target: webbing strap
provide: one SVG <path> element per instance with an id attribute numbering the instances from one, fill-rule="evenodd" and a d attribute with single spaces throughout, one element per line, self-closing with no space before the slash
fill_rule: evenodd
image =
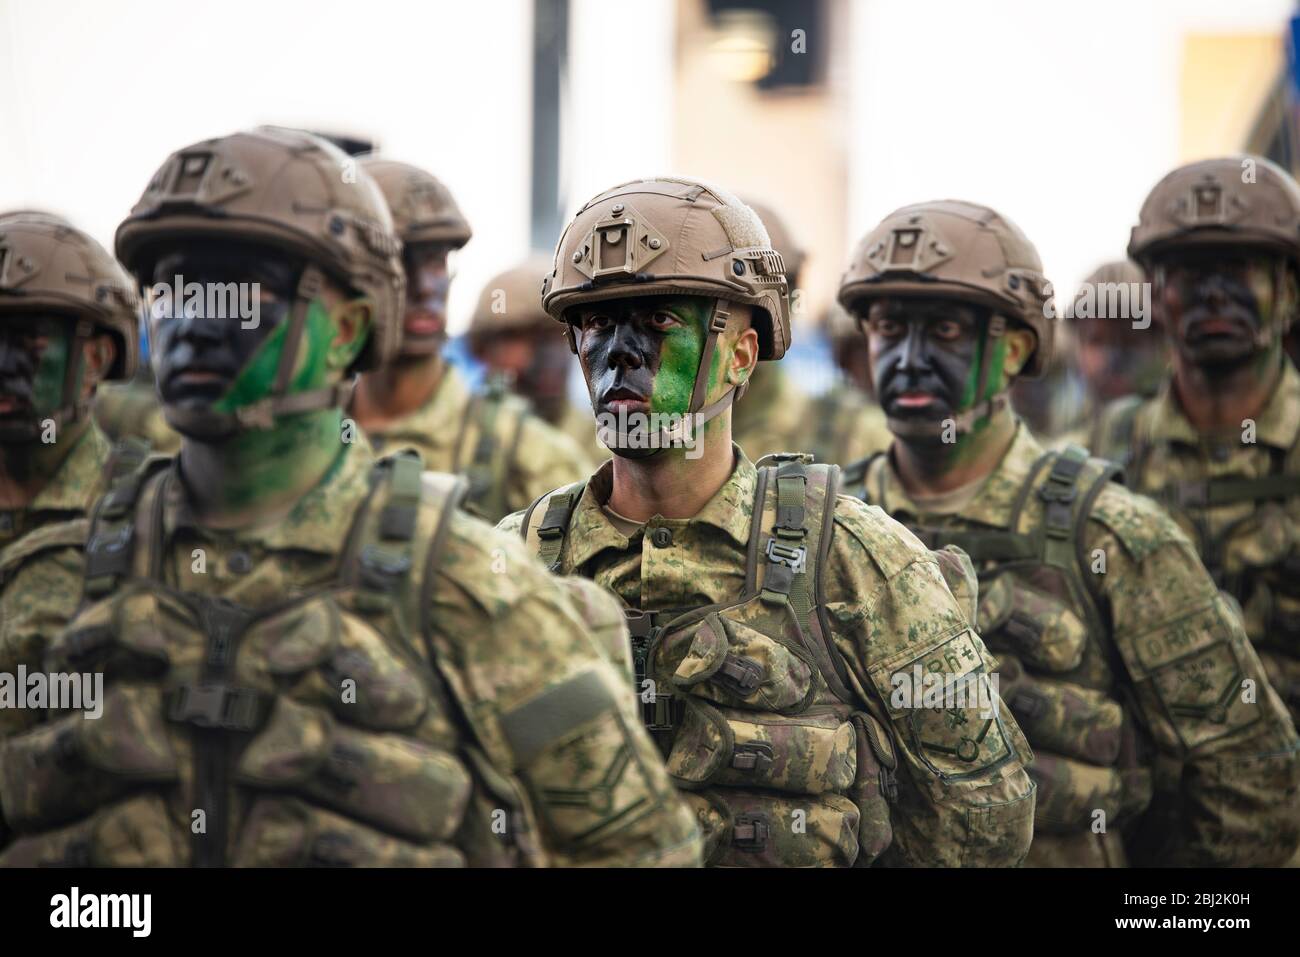
<path id="1" fill-rule="evenodd" d="M 390 460 L 389 497 L 380 514 L 379 533 L 382 539 L 408 541 L 413 537 L 420 499 L 420 486 L 423 464 L 418 454 L 406 453 L 397 456 Z"/>
<path id="2" fill-rule="evenodd" d="M 916 526 L 909 525 L 909 528 L 928 549 L 937 550 L 946 545 L 954 545 L 966 552 L 974 563 L 993 561 L 997 562 L 1027 560 L 1039 557 L 1038 543 L 1033 537 L 1001 529 L 963 530 Z"/>
<path id="3" fill-rule="evenodd" d="M 1045 562 L 1056 567 L 1069 568 L 1075 559 L 1075 551 L 1073 546 L 1074 506 L 1078 493 L 1077 486 L 1081 471 L 1088 458 L 1087 450 L 1071 444 L 1053 459 L 1045 482 L 1038 490 L 1038 495 L 1045 504 L 1043 516 L 1043 557 Z"/>
<path id="4" fill-rule="evenodd" d="M 1167 502 L 1182 507 L 1209 507 L 1291 497 L 1300 495 L 1300 475 L 1279 474 L 1250 479 L 1222 478 L 1174 483 L 1161 490 L 1157 497 Z"/>
<path id="5" fill-rule="evenodd" d="M 788 602 L 802 625 L 806 628 L 812 604 L 807 575 L 806 518 L 807 472 L 804 462 L 797 460 L 785 462 L 776 468 L 777 503 L 773 534 L 766 548 L 767 567 L 761 594 L 763 600 L 775 603 Z"/>
<path id="6" fill-rule="evenodd" d="M 538 530 L 539 543 L 538 556 L 552 572 L 559 571 L 560 557 L 571 514 L 576 503 L 576 496 L 570 492 L 563 491 L 552 494 L 548 500 L 547 509 Z"/>

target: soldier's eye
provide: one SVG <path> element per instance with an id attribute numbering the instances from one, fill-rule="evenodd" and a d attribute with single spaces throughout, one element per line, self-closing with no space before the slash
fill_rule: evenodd
<path id="1" fill-rule="evenodd" d="M 886 338 L 895 338 L 903 334 L 903 323 L 891 317 L 877 315 L 869 318 L 869 326 L 871 333 Z"/>
<path id="2" fill-rule="evenodd" d="M 608 327 L 611 321 L 608 316 L 601 314 L 593 314 L 585 317 L 582 321 L 582 328 L 585 330 L 602 330 Z"/>
<path id="3" fill-rule="evenodd" d="M 943 341 L 952 341 L 958 338 L 962 335 L 963 329 L 962 325 L 957 321 L 949 319 L 944 319 L 936 322 L 932 325 L 931 330 L 932 335 L 936 338 Z"/>
<path id="4" fill-rule="evenodd" d="M 670 313 L 664 312 L 656 312 L 650 315 L 649 322 L 650 326 L 657 330 L 665 330 L 678 323 L 677 318 Z"/>

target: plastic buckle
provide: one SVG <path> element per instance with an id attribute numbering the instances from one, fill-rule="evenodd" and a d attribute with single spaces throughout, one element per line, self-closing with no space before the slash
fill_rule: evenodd
<path id="1" fill-rule="evenodd" d="M 766 556 L 770 562 L 788 567 L 794 575 L 805 571 L 807 550 L 805 546 L 789 546 L 781 543 L 774 537 L 769 539 L 765 551 Z"/>
<path id="2" fill-rule="evenodd" d="M 766 819 L 759 815 L 751 815 L 741 814 L 736 816 L 732 834 L 733 845 L 742 851 L 760 851 L 765 848 L 769 837 L 769 826 Z"/>
<path id="3" fill-rule="evenodd" d="M 171 700 L 168 716 L 171 721 L 190 723 L 203 728 L 216 728 L 233 731 L 251 731 L 258 726 L 259 694 L 252 689 L 233 687 L 223 684 L 194 685 L 186 684 L 178 687 Z"/>

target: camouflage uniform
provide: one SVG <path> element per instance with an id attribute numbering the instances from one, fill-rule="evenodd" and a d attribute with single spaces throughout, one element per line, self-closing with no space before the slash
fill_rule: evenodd
<path id="1" fill-rule="evenodd" d="M 1300 843 L 1300 740 L 1247 640 L 1235 607 L 1216 588 L 1185 536 L 1153 502 L 1112 482 L 1118 469 L 1076 447 L 1062 453 L 1046 452 L 1019 421 L 1003 458 L 978 485 L 933 508 L 909 498 L 887 452 L 846 468 L 846 487 L 906 525 L 928 546 L 955 545 L 970 555 L 981 577 L 978 624 L 999 662 L 1002 692 L 1035 752 L 1029 772 L 1038 787 L 1034 842 L 1027 863 L 1044 866 L 1123 866 L 1127 863 L 1210 866 L 1278 864 Z M 1037 253 L 1020 229 L 987 207 L 951 201 L 903 207 L 865 236 L 841 285 L 840 301 L 860 314 L 902 288 L 975 303 L 997 302 L 995 318 L 1033 329 L 1037 342 L 1025 365 L 1041 371 L 1053 345 L 1043 302 L 1051 295 Z"/>
<path id="2" fill-rule="evenodd" d="M 107 384 L 98 389 L 94 409 L 96 421 L 102 430 L 113 440 L 135 438 L 145 443 L 153 451 L 160 454 L 175 454 L 180 448 L 181 436 L 166 423 L 153 381 L 151 377 L 137 378 L 128 382 Z"/>
<path id="3" fill-rule="evenodd" d="M 525 505 L 544 490 L 579 478 L 595 464 L 579 445 L 530 411 L 527 404 L 496 386 L 474 395 L 458 372 L 444 363 L 437 388 L 421 407 L 403 419 L 379 429 L 366 430 L 375 446 L 386 451 L 407 448 L 418 450 L 429 469 L 464 474 L 471 484 L 467 504 L 492 522 Z M 423 169 L 380 157 L 367 157 L 361 165 L 373 176 L 389 206 L 399 239 L 408 247 L 436 243 L 458 249 L 471 239 L 470 227 L 445 185 Z M 440 340 L 405 346 L 406 354 L 421 354 L 441 346 Z"/>
<path id="4" fill-rule="evenodd" d="M 1281 355 L 1277 384 L 1248 434 L 1247 422 L 1223 435 L 1200 434 L 1183 412 L 1169 379 L 1152 398 L 1129 397 L 1112 403 L 1101 413 L 1097 452 L 1124 464 L 1127 485 L 1160 500 L 1194 543 L 1216 581 L 1242 605 L 1246 628 L 1275 687 L 1300 723 L 1300 373 Z M 1159 183 L 1145 203 L 1128 252 L 1150 266 L 1151 256 L 1176 253 L 1201 241 L 1282 251 L 1295 264 L 1300 262 L 1300 189 L 1285 171 L 1258 157 L 1258 182 L 1242 183 L 1242 160 L 1236 157 L 1180 167 Z M 1208 191 L 1230 209 L 1230 216 L 1192 214 L 1175 200 L 1188 194 L 1193 184 Z"/>
<path id="5" fill-rule="evenodd" d="M 552 578 L 516 544 L 458 509 L 464 480 L 425 472 L 414 455 L 376 460 L 360 436 L 282 519 L 233 530 L 212 529 L 199 520 L 177 460 L 154 456 L 97 504 L 87 547 L 83 608 L 42 650 L 49 671 L 103 672 L 107 691 L 100 720 L 54 711 L 31 731 L 7 738 L 0 753 L 0 806 L 15 835 L 0 864 L 406 866 L 697 863 L 700 838 L 635 715 L 624 672 L 607 660 L 609 602 Z M 346 156 L 306 133 L 267 130 L 206 141 L 170 157 L 118 233 L 118 253 L 139 274 L 147 274 L 149 247 L 192 234 L 184 218 L 199 204 L 207 237 L 233 243 L 257 228 L 259 240 L 309 256 L 306 271 L 327 266 L 373 304 L 376 332 L 357 361 L 365 369 L 388 362 L 398 350 L 402 275 L 387 209 L 367 176 L 348 181 Z M 167 407 L 182 427 L 264 428 L 263 419 L 199 409 L 191 418 Z M 313 401 L 314 393 L 289 390 L 271 398 L 271 421 Z M 310 287 L 301 283 L 288 323 L 302 323 Z M 233 176 L 243 189 L 221 189 Z"/>
<path id="6" fill-rule="evenodd" d="M 887 447 L 891 439 L 880 408 L 872 399 L 846 383 L 839 383 L 822 396 L 813 397 L 799 389 L 779 367 L 770 364 L 752 379 L 744 401 L 736 405 L 733 417 L 733 432 L 735 440 L 753 460 L 774 452 L 797 450 L 812 453 L 816 462 L 849 463 Z"/>
<path id="7" fill-rule="evenodd" d="M 468 503 L 483 517 L 493 520 L 526 505 L 543 492 L 567 482 L 593 465 L 577 443 L 530 412 L 525 401 L 496 388 L 473 394 L 461 373 L 448 364 L 434 393 L 423 406 L 405 418 L 386 427 L 366 431 L 374 446 L 386 452 L 407 448 L 418 451 L 428 469 L 465 475 L 470 483 Z"/>
<path id="8" fill-rule="evenodd" d="M 916 668 L 941 668 L 972 676 L 986 673 L 992 663 L 945 580 L 945 565 L 884 513 L 837 494 L 838 470 L 794 456 L 758 470 L 734 444 L 730 477 L 697 514 L 688 519 L 655 518 L 630 528 L 604 509 L 612 492 L 613 462 L 604 464 L 589 481 L 557 490 L 503 521 L 500 528 L 517 534 L 557 572 L 587 577 L 613 591 L 626 605 L 643 714 L 705 834 L 707 863 L 717 866 L 866 866 L 878 860 L 896 865 L 1015 866 L 1025 857 L 1032 831 L 1033 789 L 1022 767 L 1030 754 L 1014 721 L 996 696 L 988 707 L 922 708 L 893 697 L 894 677 Z M 753 306 L 761 359 L 779 359 L 790 339 L 784 273 L 758 218 L 728 192 L 688 180 L 651 180 L 617 186 L 588 202 L 561 240 L 542 302 L 556 319 L 576 304 L 623 296 L 690 290 Z M 722 328 L 713 314 L 708 326 L 690 410 L 707 416 L 734 400 L 731 391 L 706 405 L 701 383 Z M 597 268 L 604 280 L 595 290 L 585 279 Z M 650 267 L 643 252 L 668 254 Z M 699 250 L 720 250 L 711 260 Z"/>

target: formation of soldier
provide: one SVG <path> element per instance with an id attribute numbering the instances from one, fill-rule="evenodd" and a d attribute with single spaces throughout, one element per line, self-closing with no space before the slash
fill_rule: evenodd
<path id="1" fill-rule="evenodd" d="M 1033 435 L 1010 396 L 1052 366 L 1056 328 L 1052 291 L 1031 240 L 996 210 L 960 201 L 918 203 L 890 214 L 857 245 L 826 328 L 842 378 L 815 400 L 780 372 L 804 255 L 774 212 L 695 179 L 640 179 L 600 192 L 577 211 L 550 258 L 523 261 L 486 284 L 469 328 L 469 348 L 490 374 L 477 392 L 443 356 L 453 258 L 472 232 L 446 187 L 426 171 L 374 155 L 357 162 L 311 133 L 268 127 L 193 144 L 167 158 L 115 235 L 115 258 L 65 220 L 35 211 L 0 215 L 0 865 L 385 866 L 979 866 L 1280 865 L 1300 847 L 1300 377 L 1284 352 L 1300 298 L 1300 186 L 1265 159 L 1211 161 L 1174 170 L 1147 198 L 1124 262 L 1089 279 L 1151 289 L 1151 307 L 1070 315 L 1089 404 L 1068 435 Z M 236 317 L 180 295 L 187 288 L 255 291 Z M 592 408 L 578 413 L 566 390 L 575 355 Z M 83 677 L 89 701 L 53 695 L 60 676 Z M 49 696 L 20 703 L 19 675 L 43 677 Z M 140 323 L 147 331 L 148 371 L 138 370 Z M 1171 373 L 1155 384 L 1168 336 Z"/>

